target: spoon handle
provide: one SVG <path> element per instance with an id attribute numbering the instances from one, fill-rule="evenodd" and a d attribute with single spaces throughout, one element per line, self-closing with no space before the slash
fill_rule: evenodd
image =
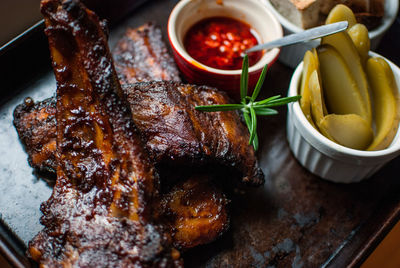
<path id="1" fill-rule="evenodd" d="M 265 49 L 268 49 L 285 46 L 302 42 L 318 38 L 336 33 L 343 31 L 348 28 L 348 21 L 342 21 L 335 23 L 321 26 L 312 28 L 298 33 L 292 34 L 276 40 L 263 44 L 257 45 L 245 51 L 248 53 Z"/>

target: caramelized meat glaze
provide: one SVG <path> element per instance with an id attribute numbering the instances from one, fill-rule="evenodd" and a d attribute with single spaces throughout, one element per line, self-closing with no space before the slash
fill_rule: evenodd
<path id="1" fill-rule="evenodd" d="M 133 119 L 140 132 L 142 137 L 151 156 L 158 164 L 169 166 L 194 166 L 210 164 L 218 164 L 236 170 L 238 176 L 244 183 L 255 186 L 263 184 L 264 176 L 258 165 L 254 150 L 248 143 L 249 135 L 247 129 L 241 121 L 237 112 L 216 112 L 210 113 L 197 111 L 193 108 L 198 105 L 224 104 L 231 102 L 226 94 L 210 87 L 189 85 L 170 81 L 154 81 L 131 84 L 125 84 L 122 88 L 132 110 Z M 26 147 L 30 159 L 34 158 L 35 149 L 43 147 L 42 136 L 48 135 L 48 139 L 55 135 L 55 120 L 53 110 L 47 110 L 47 125 L 38 119 L 33 122 L 29 121 L 33 112 L 38 113 L 44 104 L 38 102 L 28 107 L 25 103 L 18 106 L 14 113 L 14 123 L 20 136 Z M 47 166 L 41 162 L 29 160 L 33 166 L 40 169 Z M 41 131 L 35 131 L 35 123 Z M 43 102 L 52 104 L 48 99 Z M 28 132 L 34 135 L 24 135 Z M 49 150 L 45 155 L 51 155 Z M 35 134 L 41 136 L 35 138 Z"/>
<path id="2" fill-rule="evenodd" d="M 135 29 L 128 28 L 125 34 L 118 42 L 112 53 L 114 58 L 114 62 L 116 70 L 122 85 L 132 83 L 146 81 L 156 81 L 160 80 L 181 82 L 181 80 L 173 59 L 168 52 L 167 47 L 163 41 L 161 31 L 161 29 L 153 23 L 147 23 Z"/>
<path id="3" fill-rule="evenodd" d="M 43 216 L 41 220 L 46 227 L 30 244 L 29 252 L 34 259 L 45 265 L 102 265 L 123 266 L 128 265 L 151 266 L 180 265 L 179 252 L 170 247 L 171 239 L 174 246 L 181 249 L 187 249 L 213 241 L 227 230 L 229 223 L 227 208 L 228 201 L 223 193 L 211 184 L 209 176 L 194 175 L 187 180 L 183 180 L 160 197 L 158 193 L 158 178 L 137 138 L 134 124 L 136 124 L 152 159 L 167 166 L 195 166 L 211 164 L 233 167 L 247 184 L 258 185 L 263 182 L 263 175 L 257 164 L 253 149 L 247 143 L 249 134 L 235 112 L 213 113 L 204 113 L 193 110 L 196 105 L 228 103 L 228 99 L 225 94 L 211 88 L 181 84 L 176 67 L 162 40 L 160 29 L 150 22 L 136 29 L 129 29 L 113 51 L 117 71 L 123 90 L 119 87 L 106 42 L 106 37 L 96 16 L 75 1 L 42 1 L 42 10 L 45 15 L 48 35 L 58 85 L 57 94 L 57 105 L 54 97 L 35 104 L 29 97 L 14 110 L 14 123 L 20 137 L 28 152 L 30 164 L 41 171 L 57 172 L 57 181 L 51 198 L 42 205 Z M 130 248 L 135 252 L 114 252 L 112 246 Z M 165 79 L 176 82 L 155 82 L 130 84 L 136 82 Z"/>
<path id="4" fill-rule="evenodd" d="M 197 86 L 168 81 L 156 81 L 132 84 L 123 88 L 133 113 L 132 118 L 146 141 L 146 145 L 153 159 L 158 163 L 170 166 L 195 166 L 209 164 L 215 164 L 234 169 L 244 183 L 255 186 L 261 185 L 264 181 L 264 176 L 258 164 L 253 147 L 248 144 L 249 134 L 247 129 L 240 119 L 239 115 L 236 111 L 218 112 L 203 112 L 195 110 L 196 106 L 201 105 L 224 104 L 230 103 L 230 100 L 225 93 L 206 86 Z"/>
<path id="5" fill-rule="evenodd" d="M 207 87 L 200 87 L 164 82 L 135 85 L 129 83 L 134 82 L 145 82 L 169 79 L 175 81 L 179 81 L 178 71 L 162 39 L 160 29 L 150 22 L 135 29 L 128 29 L 113 51 L 114 63 L 125 93 L 129 96 L 128 100 L 135 111 L 134 120 L 138 126 L 147 147 L 156 161 L 174 165 L 195 165 L 209 163 L 216 163 L 235 168 L 241 176 L 243 181 L 251 185 L 260 185 L 264 181 L 262 171 L 258 167 L 257 160 L 252 147 L 248 145 L 248 132 L 236 113 L 232 112 L 216 113 L 207 113 L 194 111 L 194 106 L 204 104 L 218 104 L 230 102 L 225 94 Z M 55 109 L 44 109 L 46 105 L 55 107 L 55 100 L 48 99 L 44 101 L 18 105 L 14 113 L 14 123 L 29 156 L 29 161 L 32 166 L 40 170 L 52 171 L 56 169 L 54 153 L 55 146 L 51 147 L 44 144 L 55 144 Z M 33 117 L 31 113 L 42 113 L 40 117 Z M 44 123 L 40 118 L 46 118 Z"/>
<path id="6" fill-rule="evenodd" d="M 14 111 L 14 124 L 18 133 L 19 137 L 24 145 L 28 156 L 28 160 L 30 165 L 41 172 L 56 173 L 57 165 L 55 153 L 56 149 L 56 121 L 55 117 L 56 111 L 56 102 L 55 98 L 51 98 L 38 102 L 34 102 L 31 98 L 27 97 L 22 104 L 18 105 Z"/>
<path id="7" fill-rule="evenodd" d="M 173 240 L 175 246 L 181 249 L 188 249 L 200 244 L 211 242 L 224 233 L 228 227 L 229 219 L 226 206 L 228 201 L 223 193 L 208 183 L 203 182 L 201 185 L 202 192 L 198 191 L 194 191 L 193 187 L 189 188 L 184 188 L 188 190 L 185 198 L 190 197 L 195 199 L 187 204 L 191 204 L 197 200 L 203 200 L 208 204 L 203 206 L 200 204 L 196 205 L 203 208 L 202 213 L 197 215 L 191 214 L 182 214 L 182 210 L 187 210 L 191 208 L 185 203 L 179 206 L 175 205 L 167 205 L 179 197 L 172 198 L 176 193 L 183 197 L 182 190 L 178 191 L 176 186 L 173 191 L 161 196 L 161 201 L 157 204 L 164 204 L 157 212 L 160 216 L 160 220 L 166 221 L 166 226 L 172 236 Z M 25 146 L 29 156 L 29 161 L 32 166 L 42 171 L 56 172 L 57 166 L 55 159 L 55 150 L 45 149 L 48 148 L 47 143 L 52 144 L 55 149 L 56 139 L 55 99 L 50 98 L 44 101 L 34 103 L 29 97 L 25 102 L 16 108 L 14 114 L 14 123 L 21 139 Z M 141 50 L 149 51 L 154 50 L 161 51 L 153 47 L 166 47 L 160 36 L 152 32 L 160 29 L 152 24 L 148 23 L 134 30 L 128 30 L 122 40 L 126 40 L 129 36 L 135 44 L 145 44 L 144 39 L 147 35 L 152 36 L 159 36 L 156 38 L 150 38 L 151 42 L 147 42 L 150 47 Z M 155 59 L 152 54 L 144 54 L 147 56 L 143 60 L 147 62 L 155 62 L 164 61 L 160 68 L 164 68 L 162 72 L 145 75 L 146 79 L 162 80 L 160 73 L 178 73 L 171 56 L 167 53 L 162 56 L 163 60 Z M 179 221 L 169 217 L 171 215 L 181 215 L 190 217 L 190 226 L 183 224 L 183 217 Z M 194 195 L 194 193 L 206 194 L 215 198 L 211 200 L 220 200 L 213 207 L 211 202 L 207 199 Z M 125 53 L 130 53 L 134 55 L 140 50 L 131 46 L 127 46 Z M 136 69 L 135 74 L 148 72 L 144 68 L 149 68 L 144 65 L 139 65 Z M 114 60 L 118 65 L 120 57 L 114 56 Z M 120 82 L 126 84 L 125 78 L 120 76 Z M 133 31 L 141 31 L 142 34 L 133 34 Z M 193 184 L 194 178 L 191 178 L 189 183 Z M 201 224 L 193 224 L 198 219 Z M 134 67 L 134 62 L 129 64 Z M 120 41 L 119 45 L 125 42 Z M 194 187 L 198 186 L 195 182 Z M 136 58 L 136 55 L 130 58 Z M 34 154 L 41 156 L 40 158 Z"/>
<path id="8" fill-rule="evenodd" d="M 161 29 L 153 23 L 149 22 L 137 28 L 128 28 L 123 36 L 118 42 L 112 53 L 116 70 L 121 84 L 126 84 L 144 81 L 170 80 L 180 82 L 179 73 L 173 59 L 170 55 L 162 38 Z M 55 159 L 56 133 L 56 120 L 55 118 L 56 102 L 55 98 L 49 98 L 43 101 L 35 102 L 28 97 L 25 102 L 17 106 L 14 112 L 14 124 L 21 140 L 24 144 L 29 157 L 29 162 L 32 167 L 42 172 L 56 173 L 57 165 Z"/>
<path id="9" fill-rule="evenodd" d="M 174 246 L 181 249 L 188 249 L 200 245 L 210 243 L 223 234 L 229 228 L 229 216 L 226 207 L 229 202 L 221 191 L 212 184 L 209 175 L 192 175 L 189 179 L 182 181 L 177 184 L 167 193 L 163 195 L 160 204 L 159 214 L 160 219 L 168 228 L 173 238 Z"/>
<path id="10" fill-rule="evenodd" d="M 74 0 L 42 0 L 41 10 L 45 18 L 46 28 L 57 84 L 57 103 L 56 107 L 57 133 L 56 157 L 58 162 L 56 183 L 51 196 L 41 207 L 43 214 L 41 221 L 45 228 L 29 243 L 29 254 L 44 266 L 120 267 L 135 266 L 180 266 L 179 252 L 169 246 L 169 238 L 160 226 L 153 224 L 153 201 L 157 194 L 158 181 L 154 169 L 137 135 L 129 107 L 124 98 L 114 69 L 104 33 L 96 15 Z"/>

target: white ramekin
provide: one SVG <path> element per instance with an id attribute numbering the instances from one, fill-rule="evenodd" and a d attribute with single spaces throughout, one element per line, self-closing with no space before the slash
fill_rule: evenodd
<path id="1" fill-rule="evenodd" d="M 313 128 L 304 115 L 300 107 L 299 102 L 289 104 L 288 110 L 287 127 L 287 137 L 291 150 L 298 161 L 308 170 L 312 173 L 324 179 L 335 182 L 346 183 L 358 182 L 373 175 L 377 171 L 385 164 L 400 154 L 400 132 L 399 129 L 393 141 L 389 147 L 385 149 L 377 151 L 366 151 L 351 149 L 340 145 L 328 139 L 314 128 Z M 298 95 L 299 86 L 303 69 L 303 63 L 300 63 L 293 74 L 290 85 L 288 95 L 291 96 Z M 400 83 L 400 69 L 393 63 L 385 59 L 390 65 L 392 69 L 399 89 Z M 381 56 L 370 51 L 371 56 Z"/>
<path id="2" fill-rule="evenodd" d="M 380 26 L 373 30 L 369 32 L 371 43 L 371 50 L 375 50 L 378 46 L 382 38 L 385 33 L 393 23 L 396 17 L 399 7 L 399 0 L 385 0 L 385 13 Z M 314 41 L 293 45 L 281 48 L 281 52 L 279 58 L 280 61 L 292 68 L 296 67 L 302 60 L 306 51 L 310 49 L 319 45 L 319 40 L 314 40 Z M 270 2 L 269 0 L 260 0 L 265 4 L 278 19 L 282 25 L 284 30 L 284 34 L 287 35 L 303 31 L 303 29 L 297 26 L 288 20 L 278 12 Z"/>

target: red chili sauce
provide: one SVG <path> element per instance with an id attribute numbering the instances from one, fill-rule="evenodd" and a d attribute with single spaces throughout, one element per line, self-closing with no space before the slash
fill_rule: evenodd
<path id="1" fill-rule="evenodd" d="M 232 18 L 224 17 L 212 17 L 200 21 L 190 28 L 184 39 L 184 46 L 191 57 L 205 65 L 219 69 L 232 70 L 241 69 L 244 51 L 260 43 L 259 39 L 255 32 L 248 24 Z M 254 65 L 263 55 L 262 51 L 249 53 L 249 66 Z"/>

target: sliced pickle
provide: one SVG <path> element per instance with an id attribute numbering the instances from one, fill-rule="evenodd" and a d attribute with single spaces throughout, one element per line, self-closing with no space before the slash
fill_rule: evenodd
<path id="1" fill-rule="evenodd" d="M 318 78 L 320 85 L 321 89 L 322 101 L 322 106 L 324 115 L 327 115 L 328 113 L 325 103 L 322 87 L 320 68 L 320 65 L 318 55 L 316 48 L 312 48 L 312 52 L 314 56 L 316 64 L 317 74 L 318 74 Z"/>
<path id="2" fill-rule="evenodd" d="M 314 70 L 310 76 L 309 85 L 309 87 L 311 95 L 311 112 L 312 118 L 315 124 L 319 127 L 320 121 L 323 119 L 325 115 L 323 111 L 323 106 L 324 106 L 321 87 L 320 81 L 317 72 L 317 70 Z"/>
<path id="3" fill-rule="evenodd" d="M 399 106 L 398 90 L 393 73 L 388 63 L 382 58 L 373 57 L 368 59 L 366 67 L 367 74 L 370 82 L 373 102 L 375 111 L 374 116 L 376 127 L 376 135 L 374 141 L 368 148 L 368 150 L 379 150 L 387 148 L 391 143 L 397 132 L 400 118 L 398 104 Z"/>
<path id="4" fill-rule="evenodd" d="M 331 114 L 326 116 L 321 120 L 320 125 L 320 129 L 323 135 L 336 142 L 342 145 L 353 149 L 362 150 L 366 149 L 368 145 L 372 143 L 373 137 L 373 132 L 371 126 L 361 117 L 355 114 L 339 115 Z"/>
<path id="5" fill-rule="evenodd" d="M 368 33 L 368 29 L 362 24 L 354 24 L 349 30 L 348 28 L 348 33 L 352 40 L 360 56 L 363 65 L 364 67 L 369 56 L 368 55 L 370 48 L 370 41 Z"/>
<path id="6" fill-rule="evenodd" d="M 350 8 L 342 4 L 337 4 L 330 12 L 326 20 L 326 24 L 329 24 L 342 21 L 348 21 L 349 25 L 349 28 L 356 24 L 357 22 L 355 17 L 354 14 Z"/>
<path id="7" fill-rule="evenodd" d="M 369 93 L 369 87 L 365 72 L 364 71 L 359 54 L 355 46 L 347 32 L 341 32 L 336 34 L 335 34 L 322 38 L 322 44 L 328 44 L 332 46 L 337 50 L 344 60 L 345 64 L 353 77 L 359 91 L 362 97 L 362 102 L 364 107 L 365 113 L 362 114 L 358 113 L 361 116 L 370 124 L 372 123 L 372 118 L 371 103 Z M 323 81 L 323 85 L 325 84 Z"/>
<path id="8" fill-rule="evenodd" d="M 300 105 L 303 112 L 308 121 L 315 127 L 314 123 L 311 116 L 311 95 L 309 87 L 309 81 L 311 73 L 316 70 L 317 67 L 316 64 L 314 56 L 311 51 L 307 51 L 304 56 L 303 63 L 303 67 L 302 80 L 300 88 L 300 93 L 302 97 L 300 100 Z"/>
<path id="9" fill-rule="evenodd" d="M 322 86 L 324 90 L 324 95 L 328 110 L 330 113 L 341 114 L 357 114 L 363 118 L 369 118 L 360 92 L 353 76 L 345 62 L 342 56 L 338 53 L 336 49 L 328 45 L 323 45 L 318 47 L 318 53 L 320 66 Z"/>

